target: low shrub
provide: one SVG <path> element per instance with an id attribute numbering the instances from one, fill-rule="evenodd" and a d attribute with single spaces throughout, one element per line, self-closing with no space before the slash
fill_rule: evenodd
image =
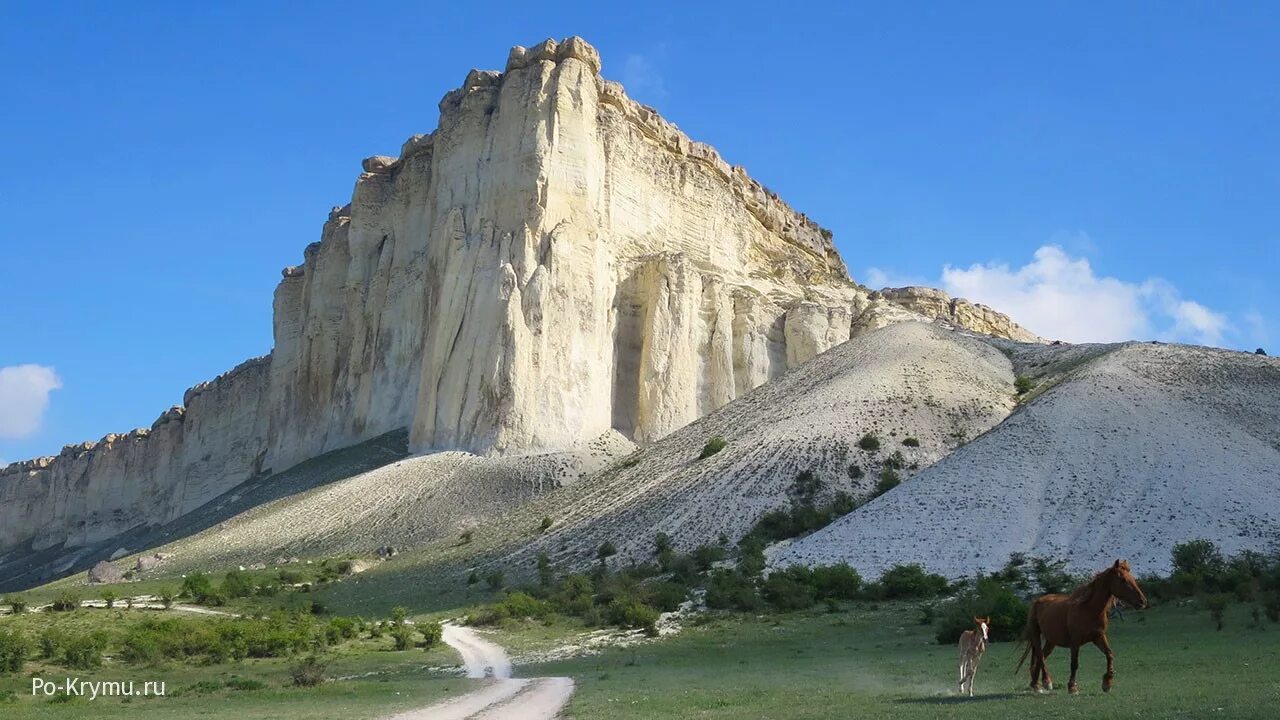
<path id="1" fill-rule="evenodd" d="M 254 594 L 255 589 L 255 585 L 252 579 L 247 573 L 237 570 L 233 570 L 225 574 L 221 587 L 221 594 L 229 598 L 235 598 L 248 597 Z"/>
<path id="2" fill-rule="evenodd" d="M 327 667 L 317 655 L 311 655 L 291 669 L 291 677 L 294 685 L 300 687 L 314 687 L 324 682 Z"/>
<path id="3" fill-rule="evenodd" d="M 183 578 L 180 588 L 180 596 L 186 597 L 198 603 L 203 603 L 205 599 L 214 593 L 214 588 L 211 579 L 203 573 L 194 572 Z"/>
<path id="4" fill-rule="evenodd" d="M 656 624 L 660 613 L 655 609 L 634 598 L 617 598 L 611 602 L 605 611 L 605 617 L 612 624 L 625 627 L 642 629 L 649 637 L 658 635 Z"/>
<path id="5" fill-rule="evenodd" d="M 885 599 L 929 598 L 941 595 L 948 590 L 949 584 L 944 576 L 928 573 L 918 564 L 896 565 L 886 571 L 876 583 L 878 597 Z"/>
<path id="6" fill-rule="evenodd" d="M 875 434 L 867 433 L 858 441 L 858 447 L 867 452 L 874 452 L 880 449 L 881 443 L 879 439 Z"/>
<path id="7" fill-rule="evenodd" d="M 851 479 L 856 480 L 861 479 L 865 474 L 863 470 L 857 463 L 849 465 L 847 471 L 848 475 Z"/>
<path id="8" fill-rule="evenodd" d="M 806 609 L 814 604 L 817 598 L 812 582 L 812 573 L 806 566 L 794 566 L 784 571 L 776 571 L 761 583 L 760 592 L 764 600 L 775 610 L 785 612 Z"/>
<path id="9" fill-rule="evenodd" d="M 12 596 L 6 599 L 6 602 L 13 614 L 20 614 L 26 611 L 28 604 L 25 598 L 18 596 Z"/>
<path id="10" fill-rule="evenodd" d="M 431 621 L 422 623 L 417 626 L 418 631 L 423 635 L 423 646 L 428 649 L 432 648 L 442 641 L 443 635 L 443 625 L 439 622 Z"/>
<path id="11" fill-rule="evenodd" d="M 395 625 L 390 632 L 394 645 L 394 649 L 398 651 L 409 650 L 413 645 L 413 631 L 406 625 Z"/>
<path id="12" fill-rule="evenodd" d="M 716 436 L 707 441 L 699 455 L 699 459 L 705 459 L 723 450 L 727 445 L 726 440 L 722 437 Z"/>
<path id="13" fill-rule="evenodd" d="M 886 466 L 880 473 L 878 482 L 875 491 L 876 496 L 882 495 L 896 487 L 901 483 L 901 478 L 895 470 Z"/>
<path id="14" fill-rule="evenodd" d="M 77 610 L 80 606 L 80 600 L 78 595 L 71 591 L 67 590 L 60 593 L 51 604 L 51 609 L 56 612 L 63 612 Z"/>
<path id="15" fill-rule="evenodd" d="M 539 525 L 539 530 L 544 532 L 552 527 L 553 523 L 552 519 L 549 517 L 543 517 Z"/>
<path id="16" fill-rule="evenodd" d="M 902 445 L 907 447 L 916 448 L 920 447 L 920 442 L 917 438 L 909 436 L 902 440 Z"/>
<path id="17" fill-rule="evenodd" d="M 1016 377 L 1014 385 L 1016 393 L 1019 395 L 1024 395 L 1034 388 L 1034 382 L 1028 377 L 1020 375 Z"/>
<path id="18" fill-rule="evenodd" d="M 26 637 L 17 629 L 8 631 L 0 630 L 0 673 L 19 673 L 23 668 L 31 648 Z"/>
<path id="19" fill-rule="evenodd" d="M 973 617 L 989 617 L 988 631 L 991 641 L 1010 641 L 1019 639 L 1026 621 L 1028 605 L 1015 593 L 1015 589 L 993 577 L 982 577 L 967 587 L 952 600 L 944 604 L 938 612 L 936 640 L 943 644 L 956 643 L 964 631 L 973 628 Z"/>

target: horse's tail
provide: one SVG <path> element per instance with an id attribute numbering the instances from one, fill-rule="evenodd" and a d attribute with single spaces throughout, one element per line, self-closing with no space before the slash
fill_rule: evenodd
<path id="1" fill-rule="evenodd" d="M 1035 610 L 1036 604 L 1034 601 L 1028 609 L 1027 618 L 1020 640 L 1023 645 L 1023 649 L 1014 672 L 1016 674 L 1020 673 L 1024 663 L 1031 652 L 1033 647 L 1033 643 L 1038 642 L 1039 630 L 1038 624 L 1035 619 Z"/>

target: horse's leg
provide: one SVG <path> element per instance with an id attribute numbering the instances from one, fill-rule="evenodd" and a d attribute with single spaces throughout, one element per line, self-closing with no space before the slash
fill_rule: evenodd
<path id="1" fill-rule="evenodd" d="M 1071 649 L 1071 671 L 1068 688 L 1070 694 L 1078 694 L 1077 674 L 1079 663 L 1079 646 L 1073 646 Z"/>
<path id="2" fill-rule="evenodd" d="M 960 663 L 959 676 L 959 694 L 963 695 L 965 691 L 965 684 L 967 677 L 967 663 L 966 659 L 962 658 Z"/>
<path id="3" fill-rule="evenodd" d="M 1036 692 L 1040 692 L 1040 678 L 1043 661 L 1041 651 L 1040 637 L 1038 633 L 1029 641 L 1031 653 L 1030 689 Z"/>
<path id="4" fill-rule="evenodd" d="M 1102 687 L 1104 692 L 1108 692 L 1112 689 L 1113 680 L 1115 676 L 1114 661 L 1114 654 L 1110 648 L 1108 639 L 1104 633 L 1094 640 L 1094 644 L 1103 652 L 1106 657 L 1107 663 L 1107 668 L 1103 678 L 1103 683 Z"/>
<path id="5" fill-rule="evenodd" d="M 1041 655 L 1041 679 L 1046 690 L 1053 691 L 1053 681 L 1047 665 L 1047 659 L 1056 646 L 1046 640 L 1044 649 Z"/>

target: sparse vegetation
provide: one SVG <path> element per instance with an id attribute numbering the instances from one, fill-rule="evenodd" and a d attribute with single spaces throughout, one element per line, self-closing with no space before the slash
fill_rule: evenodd
<path id="1" fill-rule="evenodd" d="M 323 683 L 326 677 L 327 665 L 316 655 L 310 655 L 291 670 L 291 677 L 294 685 L 300 687 L 312 687 Z"/>
<path id="2" fill-rule="evenodd" d="M 727 445 L 726 440 L 722 437 L 717 436 L 710 439 L 704 446 L 699 456 L 699 459 L 705 459 L 723 450 Z"/>
<path id="3" fill-rule="evenodd" d="M 24 597 L 20 596 L 12 596 L 6 599 L 6 603 L 13 614 L 20 614 L 26 611 L 28 603 Z"/>
<path id="4" fill-rule="evenodd" d="M 913 448 L 918 448 L 920 445 L 920 441 L 914 437 L 910 436 L 902 439 L 902 445 Z"/>
<path id="5" fill-rule="evenodd" d="M 858 447 L 867 452 L 874 452 L 879 450 L 881 446 L 881 442 L 877 436 L 868 432 L 858 441 Z"/>
<path id="6" fill-rule="evenodd" d="M 854 463 L 854 464 L 849 465 L 847 472 L 849 477 L 854 480 L 861 479 L 865 474 L 862 468 L 858 464 Z"/>
<path id="7" fill-rule="evenodd" d="M 893 468 L 886 466 L 879 475 L 879 479 L 875 491 L 876 496 L 882 495 L 896 487 L 901 483 L 901 477 Z"/>
<path id="8" fill-rule="evenodd" d="M 611 541 L 606 541 L 599 546 L 596 554 L 598 559 L 603 563 L 610 557 L 617 553 L 616 547 L 614 545 Z"/>
<path id="9" fill-rule="evenodd" d="M 1034 386 L 1033 381 L 1028 377 L 1020 375 L 1015 378 L 1014 386 L 1016 393 L 1020 396 L 1024 395 L 1032 390 Z"/>
<path id="10" fill-rule="evenodd" d="M 552 527 L 553 523 L 552 519 L 549 517 L 543 517 L 539 525 L 539 531 L 544 532 Z"/>

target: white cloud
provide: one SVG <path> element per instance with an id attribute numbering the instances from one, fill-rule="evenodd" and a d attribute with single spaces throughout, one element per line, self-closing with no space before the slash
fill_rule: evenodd
<path id="1" fill-rule="evenodd" d="M 623 86 L 631 96 L 638 99 L 659 100 L 667 96 L 667 92 L 661 72 L 657 68 L 653 60 L 649 56 L 641 54 L 630 54 L 625 58 L 621 75 Z"/>
<path id="2" fill-rule="evenodd" d="M 1011 316 L 1014 320 L 1042 336 L 1074 342 L 1106 342 L 1137 339 L 1156 339 L 1218 345 L 1231 327 L 1227 317 L 1196 302 L 1182 298 L 1175 286 L 1157 277 L 1137 283 L 1096 275 L 1087 258 L 1073 258 L 1057 244 L 1039 247 L 1030 263 L 1015 269 L 1006 264 L 975 264 L 967 268 L 943 267 L 941 285 L 948 293 L 990 306 Z"/>
<path id="3" fill-rule="evenodd" d="M 39 429 L 49 402 L 49 393 L 62 387 L 61 381 L 53 368 L 31 364 L 0 368 L 0 439 L 17 439 L 31 436 Z"/>

